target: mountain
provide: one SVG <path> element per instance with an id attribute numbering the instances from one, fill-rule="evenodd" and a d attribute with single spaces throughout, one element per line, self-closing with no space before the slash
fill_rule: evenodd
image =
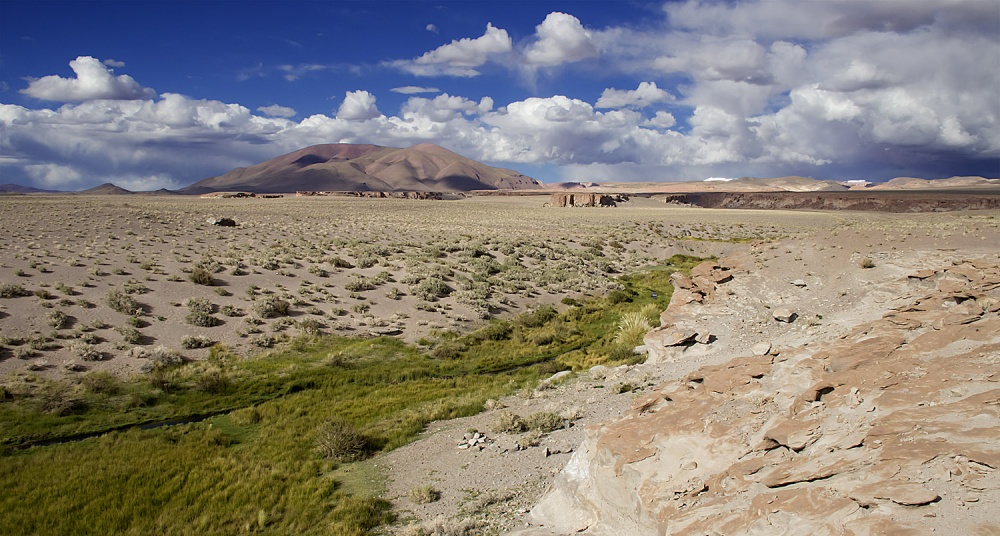
<path id="1" fill-rule="evenodd" d="M 283 193 L 299 191 L 455 191 L 539 188 L 538 181 L 512 170 L 492 167 L 464 157 L 434 144 L 424 143 L 404 149 L 365 144 L 321 144 L 295 151 L 249 167 L 235 169 L 223 175 L 204 179 L 181 190 L 182 193 L 199 194 L 217 191 L 246 191 L 258 193 Z"/>
<path id="2" fill-rule="evenodd" d="M 57 193 L 60 191 L 54 190 L 50 190 L 35 188 L 36 187 L 25 186 L 18 184 L 6 183 L 8 184 L 0 184 L 0 193 Z"/>
<path id="3" fill-rule="evenodd" d="M 125 189 L 111 183 L 105 183 L 101 185 L 90 189 L 79 191 L 78 194 L 87 195 L 120 195 L 133 194 L 134 192 Z"/>

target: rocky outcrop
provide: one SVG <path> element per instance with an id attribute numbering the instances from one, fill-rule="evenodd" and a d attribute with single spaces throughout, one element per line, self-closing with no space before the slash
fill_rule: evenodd
<path id="1" fill-rule="evenodd" d="M 881 318 L 861 323 L 835 338 L 808 345 L 776 349 L 763 344 L 721 365 L 706 366 L 660 386 L 635 401 L 627 416 L 618 422 L 589 428 L 588 436 L 531 515 L 531 527 L 520 534 L 802 534 L 994 534 L 1000 531 L 1000 343 L 1000 264 L 976 261 L 917 272 L 899 282 L 904 300 L 898 301 Z M 707 279 L 705 286 L 677 277 L 682 300 L 711 296 L 720 282 Z M 725 272 L 721 265 L 703 269 L 719 280 Z"/>
<path id="2" fill-rule="evenodd" d="M 552 193 L 548 206 L 557 207 L 614 207 L 619 202 L 627 201 L 627 197 L 622 195 L 611 195 L 592 193 Z"/>
<path id="3" fill-rule="evenodd" d="M 659 327 L 647 333 L 644 338 L 644 344 L 648 357 L 648 362 L 654 363 L 677 360 L 684 356 L 703 352 L 707 350 L 706 346 L 713 342 L 715 337 L 710 331 L 701 326 L 697 319 L 699 313 L 693 309 L 692 304 L 701 304 L 714 295 L 718 287 L 732 279 L 733 267 L 712 261 L 699 264 L 692 269 L 690 276 L 677 272 L 670 276 L 674 289 L 668 308 L 661 314 Z"/>
<path id="4" fill-rule="evenodd" d="M 841 210 L 899 212 L 928 212 L 962 210 L 983 210 L 1000 208 L 1000 192 L 921 192 L 905 191 L 849 192 L 705 192 L 668 194 L 665 199 L 667 203 L 699 206 L 709 208 L 725 208 L 787 210 L 791 209 L 812 210 Z"/>

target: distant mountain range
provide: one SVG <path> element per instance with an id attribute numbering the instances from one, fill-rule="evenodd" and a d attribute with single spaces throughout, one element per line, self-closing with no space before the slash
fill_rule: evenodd
<path id="1" fill-rule="evenodd" d="M 0 184 L 0 193 L 59 193 L 55 190 L 49 190 L 15 184 L 8 183 L 6 184 Z"/>
<path id="2" fill-rule="evenodd" d="M 464 157 L 434 144 L 424 143 L 404 149 L 365 144 L 325 144 L 312 146 L 248 167 L 235 169 L 223 175 L 202 180 L 182 189 L 180 193 L 199 194 L 222 191 L 245 191 L 259 193 L 280 193 L 302 191 L 316 191 L 447 192 L 481 190 L 536 189 L 541 186 L 537 181 L 513 170 L 492 167 Z"/>

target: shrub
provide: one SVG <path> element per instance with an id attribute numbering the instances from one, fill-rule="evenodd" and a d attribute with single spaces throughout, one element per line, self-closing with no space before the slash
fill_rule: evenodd
<path id="1" fill-rule="evenodd" d="M 413 294 L 426 301 L 435 301 L 440 298 L 447 297 L 453 290 L 441 279 L 437 277 L 428 277 L 420 281 L 412 291 Z"/>
<path id="2" fill-rule="evenodd" d="M 211 314 L 215 312 L 215 306 L 206 298 L 189 298 L 185 304 L 191 312 L 198 313 Z"/>
<path id="3" fill-rule="evenodd" d="M 609 303 L 613 305 L 624 303 L 632 301 L 632 297 L 628 292 L 621 290 L 613 290 L 608 293 L 606 297 Z"/>
<path id="4" fill-rule="evenodd" d="M 403 295 L 402 291 L 401 291 L 396 287 L 392 287 L 384 294 L 387 298 L 395 300 L 399 300 Z"/>
<path id="5" fill-rule="evenodd" d="M 420 486 L 410 489 L 408 493 L 410 500 L 417 504 L 426 504 L 434 502 L 440 499 L 440 492 L 430 485 L 426 485 L 424 486 Z"/>
<path id="6" fill-rule="evenodd" d="M 70 350 L 82 359 L 86 361 L 96 361 L 101 360 L 102 354 L 94 345 L 86 343 L 82 341 L 75 341 L 70 344 Z"/>
<path id="7" fill-rule="evenodd" d="M 263 297 L 255 302 L 253 306 L 254 311 L 260 318 L 270 318 L 287 315 L 290 309 L 290 303 L 273 295 L 269 295 Z"/>
<path id="8" fill-rule="evenodd" d="M 196 384 L 199 389 L 210 394 L 222 394 L 228 390 L 231 382 L 227 374 L 219 368 L 212 368 L 197 377 Z"/>
<path id="9" fill-rule="evenodd" d="M 540 327 L 559 315 L 555 308 L 549 305 L 543 305 L 532 312 L 523 314 L 518 317 L 518 321 L 522 326 L 531 328 Z"/>
<path id="10" fill-rule="evenodd" d="M 160 345 L 147 352 L 143 352 L 147 358 L 154 362 L 156 365 L 161 367 L 179 364 L 183 362 L 183 357 L 175 351 L 165 346 Z"/>
<path id="11" fill-rule="evenodd" d="M 376 286 L 373 281 L 363 276 L 355 275 L 352 280 L 345 284 L 345 290 L 352 292 L 360 292 L 374 289 Z"/>
<path id="12" fill-rule="evenodd" d="M 62 329 L 68 326 L 69 318 L 62 310 L 54 310 L 46 313 L 46 320 L 49 326 L 55 329 Z"/>
<path id="13" fill-rule="evenodd" d="M 195 336 L 184 336 L 181 340 L 181 346 L 186 349 L 194 349 L 210 347 L 214 344 L 214 340 L 202 335 Z"/>
<path id="14" fill-rule="evenodd" d="M 490 323 L 476 331 L 473 335 L 480 340 L 486 340 L 499 341 L 508 339 L 512 333 L 513 329 L 509 322 L 501 320 L 490 322 Z"/>
<path id="15" fill-rule="evenodd" d="M 528 428 L 523 418 L 509 411 L 501 410 L 494 417 L 491 423 L 491 431 L 498 433 L 519 433 L 524 431 Z"/>
<path id="16" fill-rule="evenodd" d="M 324 326 L 321 322 L 317 320 L 312 318 L 308 318 L 297 322 L 298 329 L 307 334 L 312 335 L 318 335 Z"/>
<path id="17" fill-rule="evenodd" d="M 0 298 L 12 298 L 26 296 L 30 294 L 21 284 L 2 283 L 0 286 Z"/>
<path id="18" fill-rule="evenodd" d="M 201 327 L 213 327 L 219 325 L 219 319 L 209 314 L 199 311 L 191 311 L 185 318 L 185 320 L 188 324 Z"/>
<path id="19" fill-rule="evenodd" d="M 116 329 L 126 343 L 133 344 L 140 344 L 142 339 L 142 334 L 138 329 L 129 325 L 117 327 Z"/>
<path id="20" fill-rule="evenodd" d="M 105 297 L 105 303 L 114 310 L 120 313 L 128 315 L 133 315 L 141 311 L 139 303 L 130 295 L 117 288 L 109 291 Z"/>
<path id="21" fill-rule="evenodd" d="M 523 422 L 529 430 L 537 431 L 543 433 L 547 433 L 565 427 L 565 420 L 559 415 L 551 412 L 540 412 L 529 415 Z"/>
<path id="22" fill-rule="evenodd" d="M 227 305 L 220 307 L 220 313 L 226 316 L 231 317 L 240 317 L 245 315 L 245 311 L 239 308 L 232 305 Z"/>
<path id="23" fill-rule="evenodd" d="M 92 392 L 101 394 L 114 395 L 120 394 L 122 390 L 121 381 L 115 376 L 109 372 L 105 371 L 96 371 L 85 374 L 81 379 L 81 384 Z"/>
<path id="24" fill-rule="evenodd" d="M 351 263 L 342 258 L 338 256 L 330 260 L 330 264 L 336 268 L 341 268 L 350 269 L 354 267 Z"/>
<path id="25" fill-rule="evenodd" d="M 864 269 L 874 268 L 875 264 L 874 260 L 869 257 L 865 257 L 860 263 L 860 267 Z"/>
<path id="26" fill-rule="evenodd" d="M 348 423 L 340 419 L 333 419 L 321 426 L 316 435 L 317 446 L 324 457 L 340 462 L 350 462 L 362 459 L 370 448 L 368 440 Z"/>

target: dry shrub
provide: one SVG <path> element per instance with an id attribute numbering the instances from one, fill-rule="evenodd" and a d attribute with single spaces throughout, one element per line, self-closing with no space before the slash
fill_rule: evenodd
<path id="1" fill-rule="evenodd" d="M 426 504 L 434 502 L 440 499 L 440 492 L 430 485 L 425 485 L 412 488 L 408 493 L 410 500 L 417 504 Z"/>
<path id="2" fill-rule="evenodd" d="M 352 425 L 340 419 L 333 419 L 324 424 L 317 432 L 317 446 L 324 457 L 340 462 L 351 462 L 363 459 L 370 446 L 366 437 L 356 431 Z"/>
<path id="3" fill-rule="evenodd" d="M 500 410 L 494 417 L 491 423 L 491 430 L 496 433 L 519 433 L 526 430 L 527 426 L 523 418 L 518 415 L 506 410 Z"/>

